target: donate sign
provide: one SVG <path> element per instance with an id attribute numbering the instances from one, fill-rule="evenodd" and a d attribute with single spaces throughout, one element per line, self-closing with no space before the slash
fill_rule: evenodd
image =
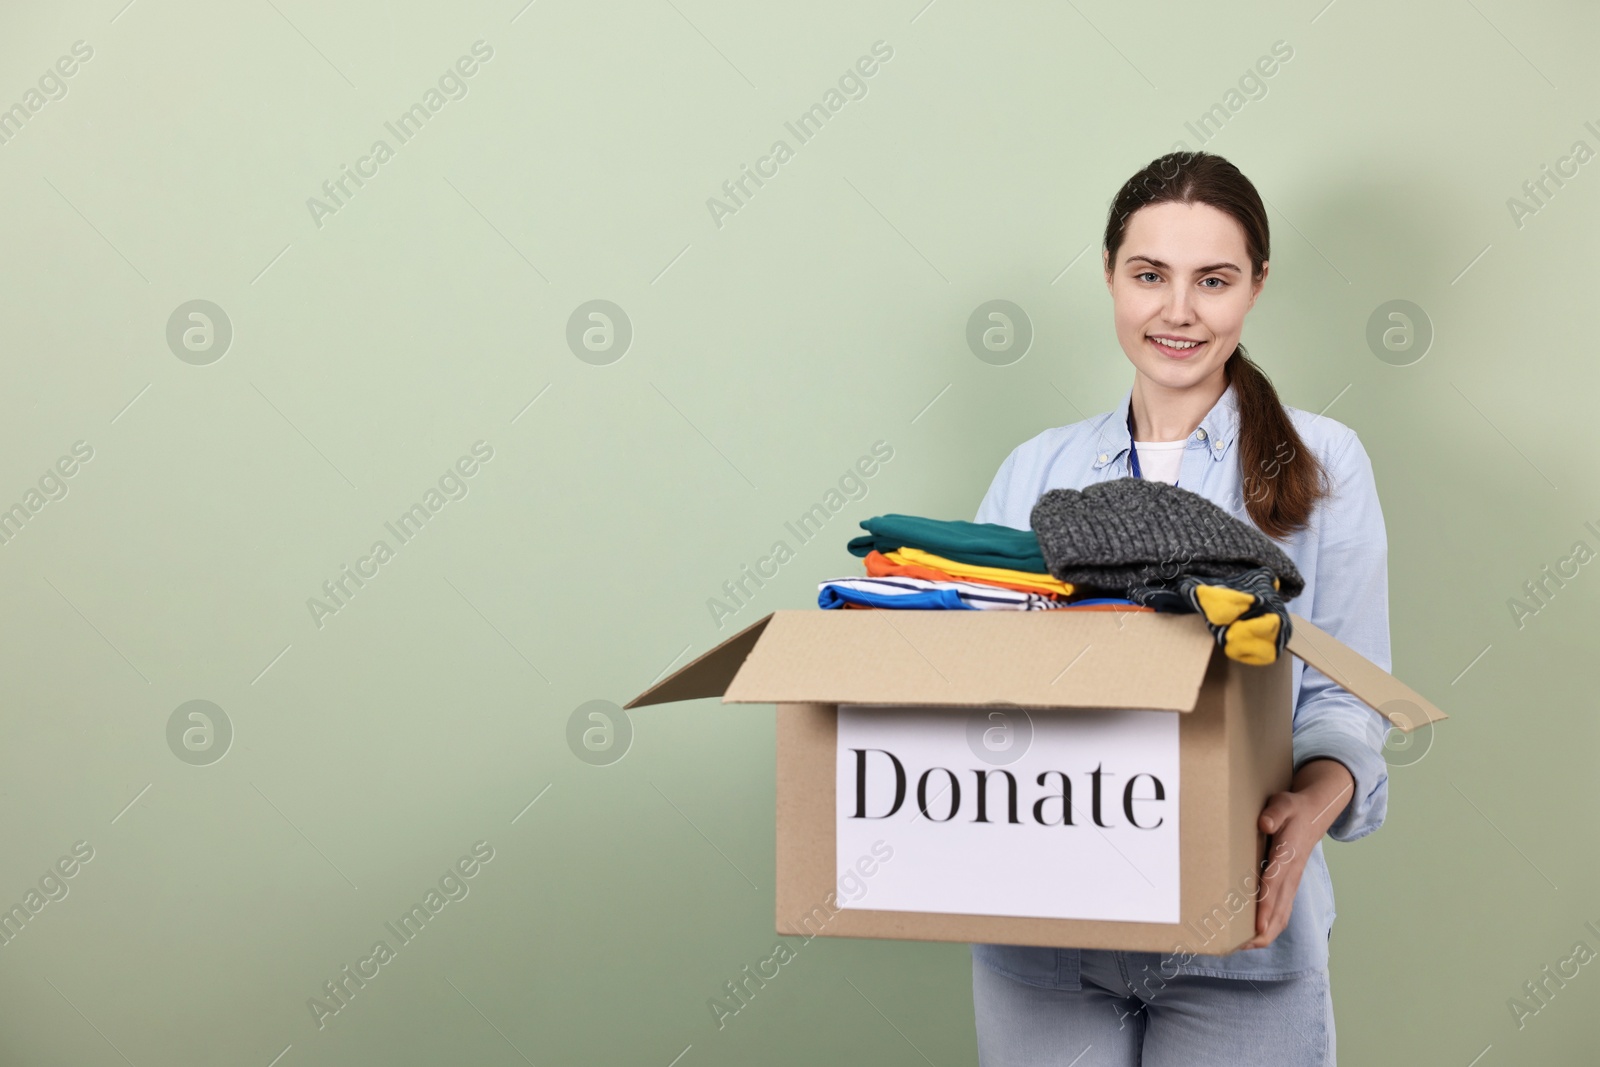
<path id="1" fill-rule="evenodd" d="M 883 869 L 868 898 L 853 906 L 874 910 L 1165 923 L 1180 922 L 1179 833 L 1179 714 L 1148 710 L 887 707 L 839 705 L 837 725 L 836 861 L 841 871 L 878 840 L 892 844 L 896 863 Z"/>

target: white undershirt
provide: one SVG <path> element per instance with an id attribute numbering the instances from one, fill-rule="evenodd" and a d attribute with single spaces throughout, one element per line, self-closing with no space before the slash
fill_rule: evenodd
<path id="1" fill-rule="evenodd" d="M 1168 442 L 1134 442 L 1138 454 L 1141 476 L 1147 480 L 1158 480 L 1173 484 L 1177 482 L 1184 450 L 1189 442 L 1185 439 Z"/>

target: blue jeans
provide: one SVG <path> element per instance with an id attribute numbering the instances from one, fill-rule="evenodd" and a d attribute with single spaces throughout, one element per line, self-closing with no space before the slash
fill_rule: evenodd
<path id="1" fill-rule="evenodd" d="M 1325 968 L 1307 977 L 1281 980 L 1219 978 L 1185 975 L 1165 979 L 1148 971 L 1130 980 L 1130 964 L 1150 954 L 1083 950 L 1080 990 L 1043 988 L 1004 975 L 973 959 L 973 984 L 979 1063 L 984 1067 L 1329 1067 L 1335 1064 L 1335 1035 L 1329 976 Z"/>

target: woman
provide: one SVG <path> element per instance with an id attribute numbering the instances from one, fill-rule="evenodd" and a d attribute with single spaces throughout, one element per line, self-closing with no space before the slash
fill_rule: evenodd
<path id="1" fill-rule="evenodd" d="M 1269 238 L 1267 217 L 1255 186 L 1221 156 L 1183 152 L 1158 158 L 1127 181 L 1114 201 L 1105 233 L 1103 267 L 1119 342 L 1135 370 L 1132 388 L 1115 412 L 1044 432 L 1021 445 L 1003 462 L 975 520 L 1028 529 L 1030 508 L 1045 491 L 1129 476 L 1160 478 L 1199 493 L 1278 540 L 1307 583 L 1289 607 L 1387 670 L 1390 664 L 1385 529 L 1369 457 L 1352 430 L 1332 419 L 1282 405 L 1271 383 L 1238 343 L 1244 321 L 1268 277 Z M 980 1061 L 986 1066 L 1052 1064 L 1092 1067 L 1099 1065 L 1322 1065 L 1335 1063 L 1334 1027 L 1327 962 L 1334 908 L 1321 837 L 1350 841 L 1379 829 L 1386 810 L 1385 725 L 1378 715 L 1297 659 L 1292 666 L 1294 772 L 1290 789 L 1269 798 L 1258 824 L 1271 838 L 1271 860 L 1262 876 L 1255 938 L 1228 956 L 973 945 L 973 981 Z"/>

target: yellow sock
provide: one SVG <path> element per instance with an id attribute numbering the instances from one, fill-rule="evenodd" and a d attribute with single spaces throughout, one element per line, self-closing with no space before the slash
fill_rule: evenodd
<path id="1" fill-rule="evenodd" d="M 1276 614 L 1268 613 L 1254 618 L 1235 622 L 1227 628 L 1224 649 L 1226 655 L 1240 662 L 1255 665 L 1265 665 L 1274 662 L 1277 652 L 1276 643 L 1280 628 L 1280 619 Z"/>
<path id="2" fill-rule="evenodd" d="M 1225 586 L 1200 585 L 1195 588 L 1195 594 L 1209 622 L 1217 626 L 1224 626 L 1232 623 L 1257 602 L 1252 594 Z"/>

